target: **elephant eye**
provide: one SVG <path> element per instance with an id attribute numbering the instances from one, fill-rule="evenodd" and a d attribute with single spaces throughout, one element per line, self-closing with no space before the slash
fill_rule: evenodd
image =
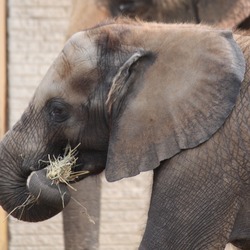
<path id="1" fill-rule="evenodd" d="M 149 11 L 152 7 L 152 0 L 119 0 L 117 1 L 116 10 L 114 10 L 114 3 L 110 6 L 112 14 L 115 16 L 118 15 L 126 15 L 133 18 L 137 16 L 145 16 L 145 13 Z"/>
<path id="2" fill-rule="evenodd" d="M 130 15 L 134 13 L 135 13 L 137 6 L 135 2 L 136 1 L 130 0 L 122 2 L 118 5 L 120 6 L 118 7 L 120 12 L 125 15 L 125 14 L 129 15 L 130 13 Z"/>
<path id="3" fill-rule="evenodd" d="M 49 101 L 47 105 L 47 111 L 49 115 L 49 119 L 53 122 L 57 123 L 61 123 L 65 121 L 69 118 L 70 114 L 70 105 L 61 100 L 55 99 L 53 99 Z"/>

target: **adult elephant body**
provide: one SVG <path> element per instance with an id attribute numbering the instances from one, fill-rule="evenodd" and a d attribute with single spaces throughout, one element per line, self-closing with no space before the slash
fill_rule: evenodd
<path id="1" fill-rule="evenodd" d="M 148 21 L 155 21 L 169 23 L 181 22 L 210 24 L 222 28 L 233 28 L 250 29 L 250 2 L 247 0 L 215 0 L 211 1 L 207 0 L 101 0 L 73 0 L 73 9 L 67 36 L 70 36 L 74 33 L 90 27 L 101 21 L 106 19 L 123 15 Z"/>
<path id="2" fill-rule="evenodd" d="M 140 249 L 223 249 L 228 241 L 244 249 L 249 249 L 249 233 L 250 223 L 248 219 L 249 203 L 249 148 L 250 144 L 249 131 L 249 64 L 250 40 L 249 36 L 233 35 L 228 31 L 217 30 L 207 26 L 183 25 L 172 25 L 136 22 L 127 19 L 108 22 L 76 34 L 66 44 L 62 52 L 55 61 L 39 86 L 29 106 L 18 123 L 6 135 L 0 144 L 0 204 L 15 217 L 29 221 L 39 221 L 49 218 L 62 210 L 71 197 L 64 184 L 57 185 L 46 178 L 46 161 L 49 155 L 63 155 L 67 143 L 78 150 L 76 169 L 88 171 L 86 176 L 97 174 L 104 170 L 108 181 L 114 181 L 136 175 L 143 171 L 154 170 L 154 181 L 147 225 Z M 33 201 L 26 204 L 31 196 Z"/>

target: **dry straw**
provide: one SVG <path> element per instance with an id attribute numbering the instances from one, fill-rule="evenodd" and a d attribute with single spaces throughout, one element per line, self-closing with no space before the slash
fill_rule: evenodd
<path id="1" fill-rule="evenodd" d="M 40 193 L 39 193 L 38 197 L 36 197 L 31 194 L 29 194 L 26 200 L 20 205 L 16 207 L 9 213 L 7 215 L 3 221 L 2 220 L 2 224 L 6 219 L 8 219 L 9 216 L 17 210 L 21 210 L 20 217 L 19 215 L 19 220 L 21 219 L 25 208 L 27 207 L 31 208 L 37 201 L 39 199 Z"/>
<path id="2" fill-rule="evenodd" d="M 58 187 L 60 194 L 61 192 L 60 187 L 59 187 L 59 183 L 63 183 L 65 184 L 75 191 L 78 191 L 73 187 L 69 184 L 69 183 L 76 180 L 79 176 L 85 175 L 89 173 L 89 171 L 79 171 L 75 172 L 73 171 L 76 166 L 77 159 L 76 155 L 77 153 L 77 149 L 80 144 L 78 144 L 75 148 L 71 149 L 70 145 L 68 144 L 65 149 L 64 155 L 62 156 L 58 156 L 57 159 L 54 155 L 52 161 L 50 155 L 48 155 L 50 165 L 46 167 L 47 169 L 47 173 L 46 175 L 48 179 L 52 180 L 52 183 L 55 183 Z M 84 212 L 91 223 L 95 224 L 94 220 L 91 217 L 88 213 L 87 208 L 82 205 L 82 204 L 72 197 L 70 198 L 75 201 L 79 206 L 83 208 Z M 64 204 L 63 198 L 63 194 L 61 194 L 61 196 L 63 204 Z"/>
<path id="3" fill-rule="evenodd" d="M 49 166 L 47 166 L 47 173 L 46 177 L 51 180 L 53 184 L 54 183 L 58 185 L 59 183 L 63 183 L 70 187 L 72 189 L 76 191 L 76 189 L 72 187 L 69 183 L 76 180 L 79 176 L 85 175 L 89 173 L 89 171 L 81 171 L 75 172 L 73 171 L 76 166 L 77 156 L 76 158 L 77 151 L 77 147 L 81 144 L 78 144 L 75 148 L 71 149 L 70 145 L 67 145 L 63 156 L 58 156 L 57 159 L 54 155 L 52 160 L 49 154 L 48 156 L 49 160 Z"/>

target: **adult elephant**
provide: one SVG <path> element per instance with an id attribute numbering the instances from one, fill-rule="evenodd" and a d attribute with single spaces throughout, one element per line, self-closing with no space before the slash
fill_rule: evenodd
<path id="1" fill-rule="evenodd" d="M 231 32 L 218 30 L 206 26 L 184 25 L 172 25 L 116 20 L 76 34 L 70 39 L 41 82 L 29 106 L 15 126 L 8 132 L 0 143 L 0 203 L 6 211 L 21 220 L 36 221 L 47 219 L 61 211 L 70 199 L 70 195 L 64 183 L 56 184 L 46 177 L 46 162 L 49 156 L 63 155 L 67 144 L 77 148 L 78 152 L 76 166 L 73 170 L 84 170 L 89 172 L 85 176 L 97 174 L 104 170 L 108 181 L 116 181 L 123 178 L 137 175 L 142 171 L 154 170 L 154 180 L 147 224 L 140 249 L 223 249 L 227 242 L 231 242 L 242 249 L 250 249 L 249 232 L 250 225 L 249 216 L 249 148 L 250 144 L 249 123 L 249 67 L 250 37 L 237 35 L 232 36 Z"/>
<path id="2" fill-rule="evenodd" d="M 134 18 L 137 17 L 143 20 L 163 22 L 169 23 L 178 22 L 201 23 L 212 24 L 222 28 L 233 28 L 250 29 L 250 2 L 247 0 L 215 0 L 211 1 L 207 0 L 73 0 L 73 9 L 68 32 L 69 37 L 74 33 L 88 27 L 95 25 L 95 24 L 108 18 L 124 15 Z"/>

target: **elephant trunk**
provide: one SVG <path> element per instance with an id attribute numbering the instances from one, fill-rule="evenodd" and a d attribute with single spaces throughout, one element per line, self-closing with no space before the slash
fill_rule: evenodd
<path id="1" fill-rule="evenodd" d="M 56 212 L 58 209 L 58 213 L 62 211 L 65 206 L 69 203 L 70 199 L 70 193 L 66 185 L 61 183 L 56 184 L 52 181 L 46 177 L 47 170 L 45 169 L 40 169 L 42 170 L 32 172 L 27 179 L 27 187 L 31 195 L 36 198 L 39 203 L 45 204 L 49 204 L 49 206 L 54 208 Z"/>
<path id="2" fill-rule="evenodd" d="M 48 179 L 46 177 L 46 169 L 39 169 L 43 167 L 38 165 L 39 158 L 38 154 L 35 160 L 31 162 L 21 154 L 26 151 L 21 149 L 24 148 L 14 140 L 15 136 L 15 131 L 12 130 L 8 132 L 0 143 L 0 205 L 11 215 L 21 220 L 33 222 L 40 221 L 48 219 L 62 211 L 69 201 L 70 199 L 70 194 L 65 184 L 57 184 L 53 183 Z M 35 169 L 35 161 L 37 166 Z"/>

